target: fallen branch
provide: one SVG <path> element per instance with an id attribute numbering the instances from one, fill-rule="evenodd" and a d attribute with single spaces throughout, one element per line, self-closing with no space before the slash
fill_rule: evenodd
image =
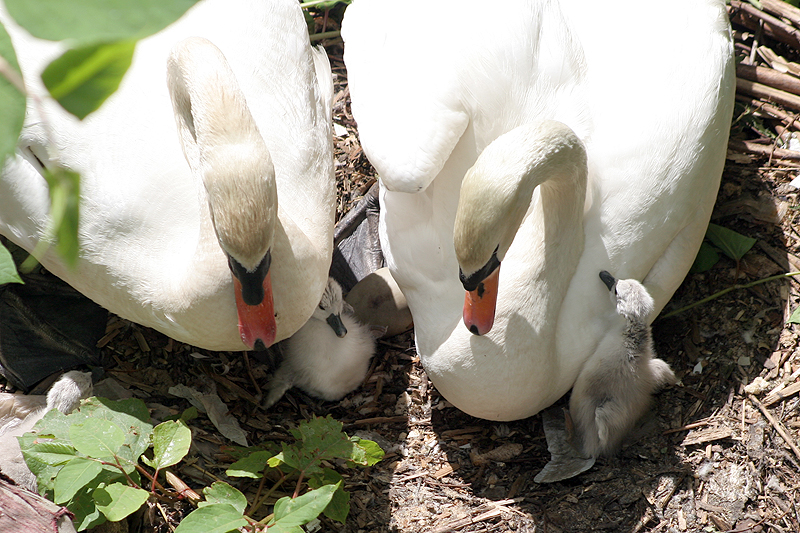
<path id="1" fill-rule="evenodd" d="M 735 99 L 749 106 L 754 108 L 754 113 L 764 112 L 771 117 L 779 120 L 788 128 L 800 129 L 800 116 L 790 114 L 775 106 L 769 103 L 754 99 L 743 94 L 737 94 Z"/>
<path id="2" fill-rule="evenodd" d="M 761 83 L 757 83 L 743 78 L 737 78 L 737 90 L 746 94 L 760 98 L 795 109 L 800 111 L 800 96 L 765 85 Z"/>
<path id="3" fill-rule="evenodd" d="M 800 152 L 778 148 L 771 145 L 765 145 L 750 141 L 731 139 L 728 146 L 733 150 L 745 153 L 752 153 L 769 156 L 780 159 L 795 160 L 800 160 Z"/>
<path id="4" fill-rule="evenodd" d="M 522 502 L 525 497 L 509 499 L 493 502 L 488 502 L 477 508 L 474 512 L 479 513 L 477 516 L 464 518 L 452 521 L 444 526 L 434 530 L 434 533 L 447 533 L 500 516 L 504 512 L 515 512 L 519 515 L 519 512 L 512 508 L 506 507 L 506 505 Z"/>
<path id="5" fill-rule="evenodd" d="M 793 395 L 800 392 L 800 381 L 781 389 L 773 391 L 768 394 L 763 402 L 765 406 L 769 406 Z"/>
<path id="6" fill-rule="evenodd" d="M 401 423 L 408 422 L 408 417 L 403 415 L 398 416 L 383 416 L 356 420 L 352 422 L 345 424 L 345 427 L 349 427 L 367 425 L 389 423 Z"/>
<path id="7" fill-rule="evenodd" d="M 794 76 L 780 72 L 775 69 L 751 65 L 739 64 L 737 66 L 736 73 L 739 78 L 755 82 L 796 95 L 800 95 L 800 79 Z"/>
<path id="8" fill-rule="evenodd" d="M 777 16 L 787 19 L 794 25 L 800 28 L 800 9 L 782 0 L 761 0 L 761 4 L 764 10 L 765 11 Z"/>
<path id="9" fill-rule="evenodd" d="M 800 32 L 796 28 L 765 12 L 756 8 L 747 2 L 743 2 L 739 0 L 731 0 L 728 10 L 730 18 L 733 23 L 739 24 L 754 32 L 758 31 L 760 27 L 766 36 L 773 38 L 790 46 L 796 47 L 800 46 Z"/>
<path id="10" fill-rule="evenodd" d="M 752 394 L 747 393 L 748 398 L 761 412 L 783 439 L 785 443 L 793 452 L 798 459 L 800 459 L 800 451 L 789 434 L 785 430 L 780 422 L 774 418 L 764 405 Z"/>

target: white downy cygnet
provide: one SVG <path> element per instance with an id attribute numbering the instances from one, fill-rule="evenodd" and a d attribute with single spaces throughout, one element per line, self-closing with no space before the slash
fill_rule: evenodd
<path id="1" fill-rule="evenodd" d="M 570 414 L 573 422 L 578 444 L 583 453 L 594 457 L 611 454 L 619 447 L 623 439 L 649 407 L 651 394 L 665 385 L 674 383 L 677 379 L 668 364 L 655 356 L 648 318 L 654 307 L 653 299 L 642 284 L 633 279 L 617 280 L 606 271 L 601 271 L 600 277 L 610 291 L 617 314 L 624 318 L 603 340 L 589 360 L 574 385 L 570 400 Z"/>
<path id="2" fill-rule="evenodd" d="M 375 340 L 368 326 L 359 323 L 345 306 L 340 285 L 330 277 L 328 283 L 318 306 L 307 323 L 283 344 L 283 361 L 271 379 L 268 386 L 269 391 L 263 407 L 268 408 L 275 404 L 290 387 L 296 386 L 313 396 L 326 400 L 337 400 L 353 390 L 363 381 L 368 370 L 370 360 L 375 350 Z"/>
<path id="3" fill-rule="evenodd" d="M 22 456 L 17 437 L 32 430 L 33 426 L 50 410 L 54 408 L 67 415 L 78 406 L 81 399 L 90 396 L 92 392 L 92 379 L 90 373 L 71 371 L 62 375 L 51 387 L 46 395 L 0 394 L 0 470 L 18 484 L 35 492 L 37 488 L 37 480 L 28 468 Z"/>

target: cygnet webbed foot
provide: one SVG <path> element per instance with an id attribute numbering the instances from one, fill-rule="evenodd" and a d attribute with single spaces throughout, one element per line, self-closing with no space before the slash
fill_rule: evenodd
<path id="1" fill-rule="evenodd" d="M 601 341 L 596 351 L 586 362 L 574 385 L 570 401 L 570 411 L 575 424 L 577 442 L 583 453 L 594 457 L 611 454 L 616 451 L 637 421 L 649 408 L 651 395 L 661 387 L 675 382 L 675 376 L 667 363 L 655 357 L 648 318 L 654 307 L 653 300 L 643 285 L 634 279 L 618 280 L 604 271 L 599 275 L 611 292 L 616 314 L 623 318 Z"/>
<path id="2" fill-rule="evenodd" d="M 539 473 L 534 478 L 535 483 L 552 483 L 572 478 L 591 468 L 595 462 L 595 456 L 585 456 L 573 443 L 573 437 L 570 423 L 569 412 L 560 407 L 553 407 L 542 412 L 543 426 L 548 446 L 548 450 L 551 454 L 551 459 Z"/>

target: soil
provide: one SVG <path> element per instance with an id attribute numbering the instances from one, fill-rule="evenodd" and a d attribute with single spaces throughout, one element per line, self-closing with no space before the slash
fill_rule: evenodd
<path id="1" fill-rule="evenodd" d="M 441 397 L 421 367 L 410 332 L 381 342 L 365 384 L 339 403 L 319 402 L 293 389 L 268 412 L 257 405 L 269 370 L 267 364 L 241 353 L 210 352 L 179 343 L 150 330 L 112 316 L 102 348 L 107 374 L 151 406 L 179 414 L 189 403 L 168 394 L 168 387 L 179 383 L 202 389 L 214 384 L 219 395 L 254 442 L 287 440 L 290 428 L 310 416 L 330 414 L 345 425 L 346 433 L 376 440 L 386 452 L 385 460 L 367 469 L 340 469 L 352 498 L 350 515 L 344 525 L 322 518 L 318 530 L 350 532 L 586 532 L 791 532 L 800 531 L 800 450 L 800 400 L 794 387 L 800 375 L 799 326 L 788 319 L 800 302 L 799 283 L 793 279 L 783 279 L 731 291 L 720 297 L 666 319 L 663 315 L 732 286 L 799 269 L 798 190 L 788 184 L 798 173 L 797 164 L 730 150 L 712 221 L 758 240 L 739 263 L 724 257 L 709 271 L 688 276 L 653 327 L 657 353 L 673 367 L 681 382 L 661 392 L 637 432 L 615 457 L 599 460 L 591 470 L 573 479 L 549 485 L 537 485 L 532 479 L 549 459 L 540 415 L 505 424 L 468 417 Z M 341 40 L 324 41 L 335 73 L 335 139 L 341 216 L 376 179 L 360 147 L 350 111 Z M 176 474 L 197 490 L 221 477 L 232 459 L 225 449 L 230 444 L 203 416 L 192 421 L 195 443 L 189 461 L 178 466 Z M 167 532 L 161 513 L 152 508 L 133 530 Z M 751 139 L 757 135 L 739 120 L 732 131 L 735 139 Z M 257 491 L 257 481 L 228 480 L 251 496 Z M 187 510 L 169 509 L 164 514 L 173 526 Z M 739 32 L 736 40 L 748 47 L 748 36 Z M 334 16 L 326 27 L 336 29 Z M 773 392 L 784 386 L 785 395 Z"/>

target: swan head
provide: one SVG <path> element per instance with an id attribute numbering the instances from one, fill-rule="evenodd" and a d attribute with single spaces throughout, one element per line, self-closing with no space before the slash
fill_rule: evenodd
<path id="1" fill-rule="evenodd" d="M 344 309 L 344 303 L 341 286 L 334 279 L 329 277 L 328 281 L 319 304 L 313 313 L 311 318 L 326 322 L 331 327 L 338 337 L 342 338 L 347 334 L 347 330 L 341 319 L 341 315 Z"/>
<path id="2" fill-rule="evenodd" d="M 611 274 L 606 271 L 600 271 L 600 278 L 609 290 L 611 294 L 612 301 L 615 305 L 618 314 L 633 322 L 647 324 L 648 318 L 654 309 L 654 301 L 646 289 L 641 283 L 634 279 L 617 280 Z"/>
<path id="3" fill-rule="evenodd" d="M 547 181 L 566 181 L 577 184 L 573 190 L 585 189 L 586 169 L 586 153 L 582 142 L 567 125 L 555 121 L 546 120 L 522 125 L 502 135 L 487 146 L 466 174 L 462 182 L 454 226 L 454 245 L 459 267 L 460 278 L 466 292 L 463 313 L 464 323 L 473 334 L 482 335 L 489 332 L 493 326 L 498 292 L 500 265 L 512 243 L 523 220 L 530 208 L 534 189 Z"/>
<path id="4" fill-rule="evenodd" d="M 275 229 L 278 222 L 275 173 L 270 154 L 253 118 L 235 76 L 222 52 L 210 41 L 195 36 L 179 42 L 173 49 L 167 63 L 167 80 L 183 151 L 192 173 L 203 182 L 214 232 L 231 270 L 241 338 L 245 345 L 252 349 L 260 343 L 265 347 L 274 343 L 277 331 L 270 274 L 271 254 Z"/>

